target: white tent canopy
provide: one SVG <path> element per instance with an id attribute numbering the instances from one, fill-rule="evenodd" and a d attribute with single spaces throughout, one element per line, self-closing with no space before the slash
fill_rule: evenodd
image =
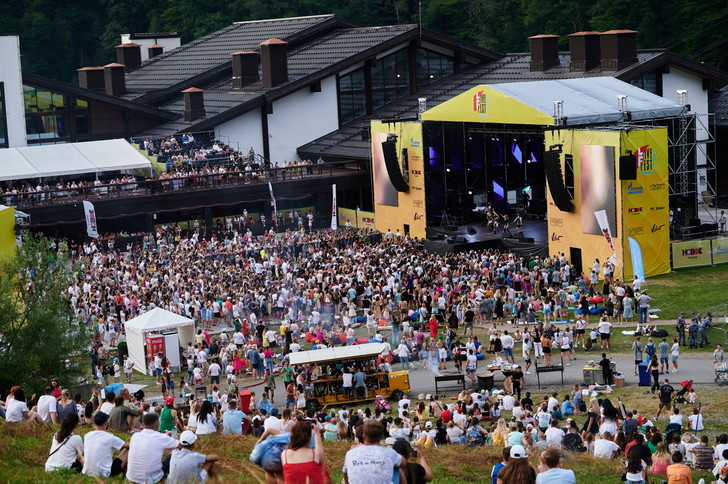
<path id="1" fill-rule="evenodd" d="M 178 330 L 180 346 L 183 342 L 194 341 L 194 321 L 188 318 L 160 308 L 155 308 L 135 318 L 125 322 L 126 338 L 130 357 L 134 363 L 134 369 L 146 373 L 147 369 L 145 347 L 146 337 L 146 333 L 155 332 L 160 332 L 166 330 Z"/>
<path id="2" fill-rule="evenodd" d="M 0 149 L 0 181 L 80 174 L 144 168 L 149 168 L 151 164 L 148 158 L 123 139 L 115 139 L 87 142 L 34 146 Z"/>

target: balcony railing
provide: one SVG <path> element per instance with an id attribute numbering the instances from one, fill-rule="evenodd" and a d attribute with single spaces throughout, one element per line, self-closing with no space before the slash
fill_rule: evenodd
<path id="1" fill-rule="evenodd" d="M 197 175 L 171 176 L 167 178 L 149 179 L 123 183 L 113 183 L 73 188 L 68 188 L 0 194 L 0 203 L 22 208 L 77 203 L 83 200 L 99 200 L 156 195 L 248 185 L 297 180 L 324 178 L 362 172 L 365 168 L 361 161 L 342 161 L 293 167 L 249 170 Z"/>

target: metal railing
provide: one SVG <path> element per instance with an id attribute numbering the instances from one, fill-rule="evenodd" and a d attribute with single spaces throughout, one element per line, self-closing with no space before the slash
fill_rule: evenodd
<path id="1" fill-rule="evenodd" d="M 98 200 L 157 195 L 244 185 L 250 185 L 291 180 L 325 178 L 350 172 L 359 173 L 365 169 L 364 163 L 357 161 L 343 161 L 282 168 L 274 168 L 183 176 L 169 176 L 164 178 L 140 180 L 131 182 L 93 185 L 76 188 L 65 188 L 0 194 L 0 203 L 21 208 L 78 203 L 83 200 Z"/>

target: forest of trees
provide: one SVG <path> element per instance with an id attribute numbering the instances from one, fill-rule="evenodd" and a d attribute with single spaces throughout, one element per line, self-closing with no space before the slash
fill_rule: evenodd
<path id="1" fill-rule="evenodd" d="M 639 31 L 639 48 L 666 48 L 695 60 L 728 70 L 728 2 L 721 0 L 424 0 L 232 0 L 225 2 L 213 0 L 52 0 L 18 0 L 4 3 L 0 16 L 0 35 L 20 35 L 24 71 L 75 83 L 75 69 L 90 65 L 101 65 L 115 60 L 113 46 L 120 42 L 120 34 L 132 32 L 179 32 L 184 43 L 238 21 L 332 13 L 366 26 L 419 22 L 421 12 L 422 26 L 502 53 L 527 51 L 527 36 L 543 33 L 564 35 L 581 30 L 635 29 Z M 562 41 L 565 49 L 568 40 L 564 37 Z"/>

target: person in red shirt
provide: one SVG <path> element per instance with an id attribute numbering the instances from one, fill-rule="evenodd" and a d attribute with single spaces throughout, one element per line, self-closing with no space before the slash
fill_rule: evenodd
<path id="1" fill-rule="evenodd" d="M 438 324 L 437 320 L 434 315 L 432 315 L 429 321 L 430 334 L 430 338 L 434 341 L 437 337 L 438 329 Z"/>
<path id="2" fill-rule="evenodd" d="M 441 419 L 443 424 L 445 424 L 449 423 L 452 419 L 452 413 L 449 407 L 442 411 L 440 415 L 440 419 Z"/>

